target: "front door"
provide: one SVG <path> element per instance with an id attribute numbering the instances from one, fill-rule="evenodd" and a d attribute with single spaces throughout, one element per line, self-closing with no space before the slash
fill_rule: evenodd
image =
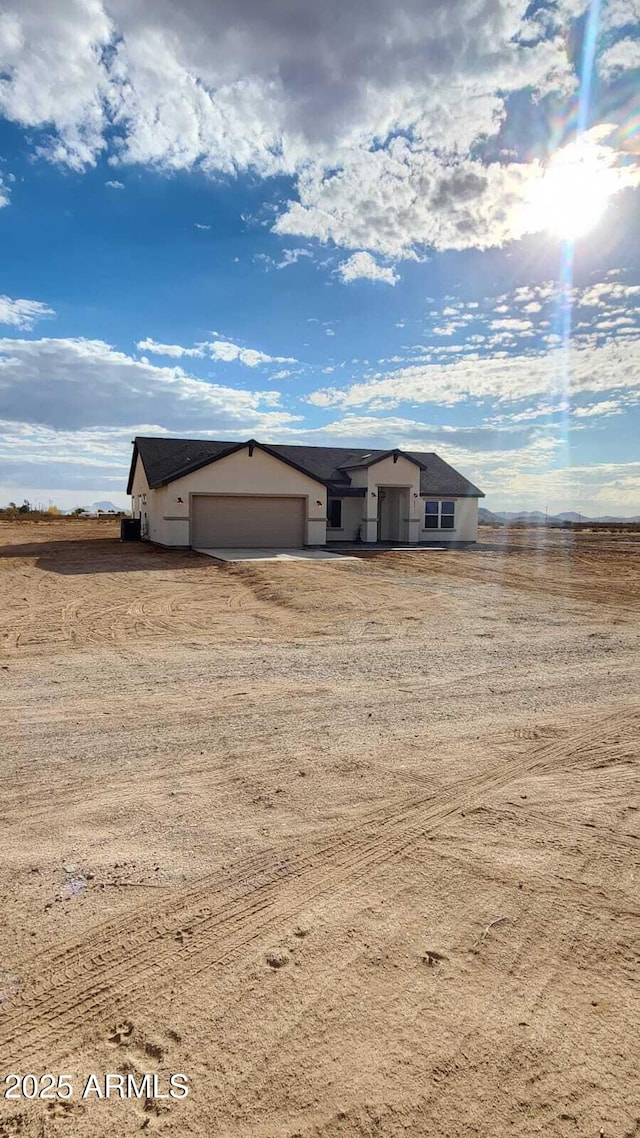
<path id="1" fill-rule="evenodd" d="M 378 527 L 377 538 L 379 542 L 391 541 L 396 542 L 401 540 L 402 497 L 403 489 L 399 487 L 378 487 Z"/>

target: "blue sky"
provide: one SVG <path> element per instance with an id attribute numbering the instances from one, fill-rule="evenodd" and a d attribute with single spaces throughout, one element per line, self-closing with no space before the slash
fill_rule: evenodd
<path id="1" fill-rule="evenodd" d="M 412 0 L 328 1 L 318 12 L 291 0 L 157 0 L 50 0 L 8 0 L 0 20 L 0 503 L 25 498 L 67 506 L 107 498 L 123 504 L 131 438 L 135 433 L 436 450 L 485 489 L 490 509 L 574 509 L 593 514 L 640 514 L 640 136 L 640 1 Z"/>

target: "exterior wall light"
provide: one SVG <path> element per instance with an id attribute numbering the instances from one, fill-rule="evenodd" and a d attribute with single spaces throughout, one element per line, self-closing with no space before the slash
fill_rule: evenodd
<path id="1" fill-rule="evenodd" d="M 371 491 L 371 496 L 374 498 L 376 498 L 376 493 L 375 491 Z"/>
<path id="2" fill-rule="evenodd" d="M 317 500 L 316 503 L 317 506 L 320 507 L 322 506 L 322 502 L 321 500 Z"/>
<path id="3" fill-rule="evenodd" d="M 177 497 L 176 501 L 179 503 L 183 503 L 183 501 L 182 497 Z"/>

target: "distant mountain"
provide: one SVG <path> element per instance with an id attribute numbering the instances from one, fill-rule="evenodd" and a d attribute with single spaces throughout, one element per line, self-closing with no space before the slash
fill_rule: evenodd
<path id="1" fill-rule="evenodd" d="M 479 521 L 488 524 L 503 524 L 506 522 L 517 522 L 544 523 L 545 519 L 545 514 L 539 511 L 503 512 L 492 512 L 480 506 L 478 513 Z"/>
<path id="2" fill-rule="evenodd" d="M 635 523 L 640 523 L 640 515 L 630 516 L 617 516 L 603 515 L 595 518 L 572 511 L 563 512 L 556 514 L 546 514 L 540 511 L 500 512 L 493 512 L 481 506 L 478 511 L 478 517 L 480 524 L 493 525 L 502 525 L 506 523 L 543 524 L 558 524 L 562 522 L 570 522 Z"/>
<path id="3" fill-rule="evenodd" d="M 114 512 L 116 513 L 124 511 L 119 507 L 109 500 L 101 500 L 87 506 L 78 506 L 63 510 L 60 512 L 66 515 L 72 514 L 77 510 L 82 510 L 84 514 L 95 515 L 99 512 Z"/>
<path id="4" fill-rule="evenodd" d="M 479 507 L 478 512 L 478 519 L 480 524 L 495 525 L 502 524 L 504 520 L 504 517 L 496 514 L 483 507 Z"/>
<path id="5" fill-rule="evenodd" d="M 96 513 L 99 511 L 106 512 L 120 512 L 121 508 L 116 505 L 112 502 L 108 500 L 101 500 L 93 503 L 89 508 L 89 512 Z"/>

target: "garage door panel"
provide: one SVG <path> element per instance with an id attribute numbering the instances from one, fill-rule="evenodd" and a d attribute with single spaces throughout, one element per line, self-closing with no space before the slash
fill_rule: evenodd
<path id="1" fill-rule="evenodd" d="M 236 495 L 196 495 L 192 499 L 191 545 L 196 548 L 300 547 L 304 545 L 305 531 L 306 499 L 299 497 L 253 496 Z"/>

